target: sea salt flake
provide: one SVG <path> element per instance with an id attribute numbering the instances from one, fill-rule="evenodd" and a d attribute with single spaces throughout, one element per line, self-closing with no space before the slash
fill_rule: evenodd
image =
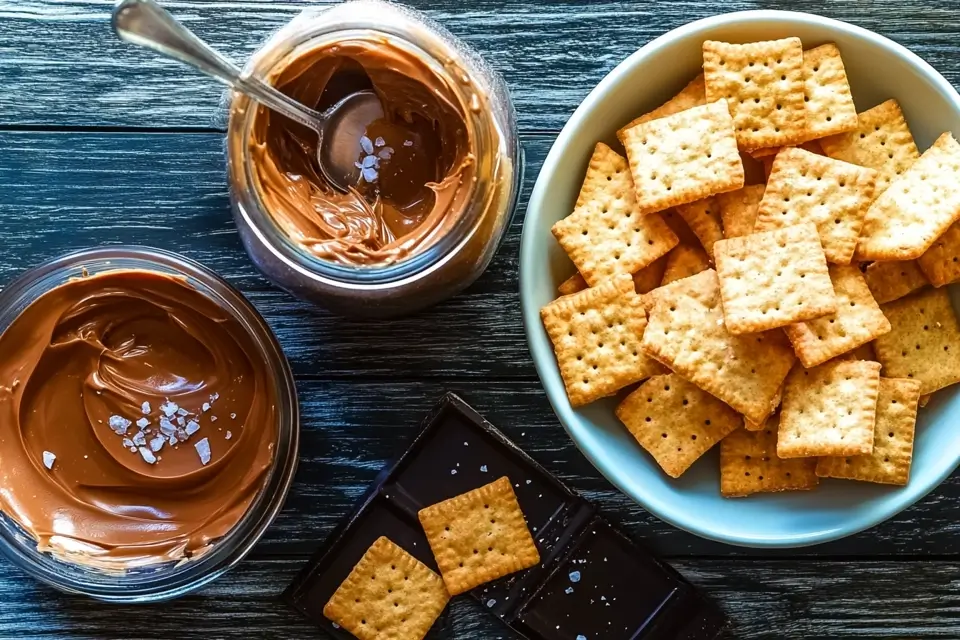
<path id="1" fill-rule="evenodd" d="M 413 145 L 414 144 L 412 140 L 406 140 L 403 142 L 403 146 L 405 147 L 409 147 Z"/>
<path id="2" fill-rule="evenodd" d="M 166 400 L 160 406 L 160 410 L 164 413 L 167 418 L 171 417 L 178 412 L 179 407 L 176 403 Z"/>
<path id="3" fill-rule="evenodd" d="M 578 634 L 576 637 L 576 640 L 587 640 L 587 637 L 582 634 Z"/>
<path id="4" fill-rule="evenodd" d="M 568 587 L 564 590 L 566 594 L 570 594 L 574 592 L 574 588 L 572 587 Z"/>
<path id="5" fill-rule="evenodd" d="M 524 482 L 528 485 L 532 483 L 532 480 L 528 479 Z"/>
<path id="6" fill-rule="evenodd" d="M 51 470 L 54 464 L 57 456 L 53 453 L 48 451 L 43 451 L 42 455 L 43 459 L 43 463 L 45 467 L 49 470 Z"/>
<path id="7" fill-rule="evenodd" d="M 380 159 L 389 160 L 394 153 L 394 149 L 391 147 L 385 147 L 379 151 L 377 155 Z"/>
<path id="8" fill-rule="evenodd" d="M 139 447 L 146 446 L 147 444 L 145 435 L 141 432 L 137 432 L 132 439 L 133 443 Z"/>
<path id="9" fill-rule="evenodd" d="M 176 437 L 182 442 L 185 442 L 189 437 L 185 430 L 186 429 L 178 428 L 175 432 Z"/>
<path id="10" fill-rule="evenodd" d="M 480 467 L 480 471 L 485 473 L 489 470 L 488 469 L 487 465 L 483 465 Z"/>
<path id="11" fill-rule="evenodd" d="M 496 600 L 494 599 L 490 599 L 486 602 L 486 606 L 489 608 L 491 608 L 496 604 Z"/>
<path id="12" fill-rule="evenodd" d="M 386 144 L 384 138 L 379 136 L 374 140 L 374 145 L 377 147 L 382 147 Z"/>
<path id="13" fill-rule="evenodd" d="M 137 425 L 141 430 L 147 427 L 150 423 L 150 421 L 146 418 L 141 417 L 143 418 L 138 419 L 136 423 Z"/>
<path id="14" fill-rule="evenodd" d="M 130 449 L 128 448 L 134 447 L 135 449 L 133 441 L 129 438 L 123 438 L 122 443 L 124 447 Z"/>
<path id="15" fill-rule="evenodd" d="M 169 419 L 165 417 L 161 417 L 160 422 L 160 432 L 167 436 L 172 436 L 175 432 L 176 429 Z"/>
<path id="16" fill-rule="evenodd" d="M 109 419 L 109 426 L 119 435 L 125 435 L 132 422 L 129 420 L 118 415 L 112 415 Z"/>
<path id="17" fill-rule="evenodd" d="M 455 469 L 451 469 L 450 473 L 452 474 L 450 475 L 455 475 L 457 474 L 457 470 Z"/>
<path id="18" fill-rule="evenodd" d="M 574 571 L 569 573 L 569 578 L 571 582 L 575 583 L 579 582 L 581 578 L 581 574 L 580 571 Z"/>
<path id="19" fill-rule="evenodd" d="M 197 452 L 203 465 L 207 465 L 211 459 L 211 450 L 208 438 L 203 438 L 194 445 Z"/>
<path id="20" fill-rule="evenodd" d="M 178 442 L 176 435 L 169 435 L 168 442 L 169 446 L 174 446 L 179 443 Z"/>
<path id="21" fill-rule="evenodd" d="M 217 416 L 213 416 L 213 414 L 210 418 L 210 421 L 213 422 L 217 421 Z"/>
<path id="22" fill-rule="evenodd" d="M 606 601 L 606 600 L 605 596 L 601 596 L 600 599 L 602 601 Z"/>
<path id="23" fill-rule="evenodd" d="M 177 413 L 180 416 L 185 416 L 189 415 L 190 412 L 181 407 L 182 408 L 178 408 Z"/>
<path id="24" fill-rule="evenodd" d="M 218 400 L 220 396 L 218 395 L 220 394 L 216 392 L 210 395 L 210 402 L 212 403 Z"/>
<path id="25" fill-rule="evenodd" d="M 225 440 L 230 440 L 232 437 L 232 432 L 228 430 L 225 435 Z"/>
<path id="26" fill-rule="evenodd" d="M 211 406 L 210 404 L 205 402 L 206 403 L 203 403 L 201 410 L 203 412 L 205 412 L 209 410 Z"/>
<path id="27" fill-rule="evenodd" d="M 236 419 L 237 414 L 235 413 L 231 413 L 230 416 L 231 419 Z"/>
<path id="28" fill-rule="evenodd" d="M 377 181 L 378 177 L 378 172 L 373 168 L 369 167 L 365 167 L 362 171 L 362 176 L 365 181 L 369 183 L 373 183 Z"/>
<path id="29" fill-rule="evenodd" d="M 370 155 L 363 158 L 361 162 L 363 168 L 374 168 L 377 164 L 377 156 Z"/>
<path id="30" fill-rule="evenodd" d="M 150 440 L 149 445 L 151 450 L 155 452 L 159 451 L 163 446 L 166 442 L 165 436 L 159 435 Z"/>
<path id="31" fill-rule="evenodd" d="M 142 458 L 149 464 L 154 464 L 156 461 L 156 457 L 152 451 L 144 446 L 140 446 L 138 450 Z"/>
<path id="32" fill-rule="evenodd" d="M 185 428 L 186 434 L 189 436 L 194 434 L 200 429 L 200 425 L 194 420 L 190 420 L 187 424 Z"/>
<path id="33" fill-rule="evenodd" d="M 374 147 L 372 141 L 366 136 L 361 136 L 360 141 L 361 147 L 365 153 L 372 154 L 374 151 Z"/>
<path id="34" fill-rule="evenodd" d="M 185 418 L 182 416 L 177 416 L 176 419 L 177 424 L 181 427 L 184 427 L 186 423 Z"/>
<path id="35" fill-rule="evenodd" d="M 149 402 L 145 401 L 144 401 L 141 406 L 141 410 L 144 415 L 148 415 L 151 411 L 151 406 Z"/>
<path id="36" fill-rule="evenodd" d="M 464 441 L 463 445 L 465 446 L 469 446 L 469 443 L 466 441 Z"/>

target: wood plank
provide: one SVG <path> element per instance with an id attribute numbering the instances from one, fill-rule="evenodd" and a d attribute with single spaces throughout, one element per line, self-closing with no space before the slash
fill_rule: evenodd
<path id="1" fill-rule="evenodd" d="M 43 126 L 222 127 L 219 85 L 173 62 L 120 43 L 108 30 L 111 2 L 104 0 L 72 0 L 54 3 L 41 0 L 0 0 L 0 75 L 4 80 L 4 91 L 0 93 L 0 125 Z M 559 129 L 590 89 L 619 62 L 647 41 L 690 21 L 723 12 L 758 7 L 754 2 L 663 0 L 653 3 L 625 3 L 608 0 L 585 3 L 557 0 L 523 1 L 473 0 L 467 8 L 461 0 L 413 0 L 408 3 L 422 9 L 477 48 L 507 79 L 519 111 L 521 127 L 530 130 Z M 955 85 L 960 84 L 960 69 L 955 62 L 960 51 L 960 4 L 946 0 L 884 0 L 865 8 L 862 4 L 812 0 L 803 4 L 803 10 L 852 22 L 902 42 L 941 71 Z M 180 0 L 166 3 L 178 17 L 227 54 L 242 61 L 258 44 L 307 5 L 329 4 L 330 0 L 315 3 L 254 0 Z M 796 2 L 780 0 L 762 3 L 764 8 L 796 9 Z"/>
<path id="2" fill-rule="evenodd" d="M 742 640 L 769 638 L 956 638 L 960 633 L 960 590 L 956 589 L 960 566 L 957 562 L 843 561 L 803 561 L 756 558 L 747 560 L 706 558 L 673 562 L 676 567 L 722 606 L 734 623 L 727 637 Z M 275 599 L 307 559 L 298 557 L 251 559 L 200 593 L 172 602 L 149 606 L 119 606 L 94 603 L 81 597 L 64 595 L 24 578 L 7 563 L 0 564 L 0 584 L 20 583 L 19 588 L 0 600 L 0 635 L 5 637 L 107 640 L 135 638 L 164 640 L 326 637 Z M 445 631 L 436 634 L 437 640 L 511 640 L 516 637 L 467 597 L 455 598 L 447 614 Z"/>
<path id="3" fill-rule="evenodd" d="M 323 373 L 325 377 L 458 377 L 535 378 L 523 332 L 517 285 L 520 234 L 527 198 L 554 136 L 524 136 L 527 167 L 522 203 L 496 259 L 483 277 L 459 297 L 412 317 L 380 322 L 343 319 L 298 301 L 273 286 L 257 272 L 240 243 L 230 212 L 220 134 L 0 133 L 5 160 L 0 165 L 0 248 L 0 282 L 5 282 L 27 268 L 62 253 L 103 244 L 143 244 L 179 252 L 216 270 L 251 299 L 277 334 L 297 374 Z"/>

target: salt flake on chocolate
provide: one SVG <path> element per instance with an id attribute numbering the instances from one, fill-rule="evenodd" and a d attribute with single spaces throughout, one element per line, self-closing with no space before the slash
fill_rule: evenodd
<path id="1" fill-rule="evenodd" d="M 211 459 L 211 450 L 208 438 L 203 438 L 194 445 L 197 452 L 203 465 L 207 465 Z"/>
<path id="2" fill-rule="evenodd" d="M 167 418 L 169 418 L 176 414 L 179 408 L 177 404 L 167 400 L 160 405 L 160 410 L 164 413 Z"/>
<path id="3" fill-rule="evenodd" d="M 176 428 L 170 421 L 167 417 L 162 417 L 160 420 L 160 430 L 164 435 L 169 436 L 174 435 Z"/>
<path id="4" fill-rule="evenodd" d="M 150 423 L 150 421 L 146 418 L 139 418 L 136 423 L 139 429 L 143 429 L 147 427 Z"/>
<path id="5" fill-rule="evenodd" d="M 124 417 L 117 415 L 112 415 L 109 419 L 109 426 L 119 435 L 125 435 L 132 422 Z"/>
<path id="6" fill-rule="evenodd" d="M 146 437 L 143 432 L 137 432 L 132 439 L 133 443 L 139 447 L 143 447 L 147 445 Z"/>
<path id="7" fill-rule="evenodd" d="M 49 470 L 51 470 L 56 460 L 56 456 L 54 453 L 47 451 L 43 451 L 42 455 L 43 459 L 43 463 L 45 467 Z"/>
<path id="8" fill-rule="evenodd" d="M 144 446 L 140 446 L 138 450 L 142 458 L 149 464 L 156 464 L 156 457 L 152 451 Z"/>
<path id="9" fill-rule="evenodd" d="M 185 430 L 187 436 L 193 435 L 195 433 L 200 429 L 200 425 L 194 420 L 190 420 L 186 425 Z"/>
<path id="10" fill-rule="evenodd" d="M 141 406 L 141 410 L 144 415 L 148 415 L 151 411 L 151 406 L 149 402 L 145 401 L 144 401 Z"/>
<path id="11" fill-rule="evenodd" d="M 166 442 L 166 438 L 162 435 L 158 435 L 153 438 L 149 441 L 149 446 L 151 451 L 155 452 L 160 451 L 163 446 Z"/>

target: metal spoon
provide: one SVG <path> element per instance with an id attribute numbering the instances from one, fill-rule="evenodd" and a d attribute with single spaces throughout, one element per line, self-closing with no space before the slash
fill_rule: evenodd
<path id="1" fill-rule="evenodd" d="M 115 6 L 112 18 L 112 26 L 117 35 L 123 40 L 149 48 L 189 65 L 217 79 L 263 105 L 315 131 L 318 135 L 317 161 L 324 178 L 344 193 L 359 180 L 360 170 L 356 165 L 359 154 L 359 139 L 366 125 L 382 116 L 382 108 L 376 94 L 369 90 L 359 91 L 346 96 L 322 113 L 302 105 L 256 77 L 244 74 L 237 66 L 215 51 L 152 0 L 123 0 Z"/>

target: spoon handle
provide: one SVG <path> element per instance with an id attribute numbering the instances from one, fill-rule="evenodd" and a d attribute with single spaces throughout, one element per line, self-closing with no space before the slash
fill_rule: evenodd
<path id="1" fill-rule="evenodd" d="M 323 118 L 321 114 L 300 104 L 257 78 L 243 75 L 240 69 L 229 60 L 214 50 L 178 21 L 168 12 L 152 0 L 123 0 L 115 6 L 112 18 L 113 29 L 121 39 L 153 50 L 191 66 L 241 92 L 270 108 L 314 130 L 318 130 Z"/>

